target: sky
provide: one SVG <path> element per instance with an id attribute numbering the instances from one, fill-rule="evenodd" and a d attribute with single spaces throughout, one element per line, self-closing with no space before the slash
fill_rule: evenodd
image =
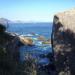
<path id="1" fill-rule="evenodd" d="M 15 21 L 15 20 L 19 20 L 27 22 L 51 22 L 53 19 L 54 14 L 56 14 L 56 13 L 64 11 L 75 7 L 75 0 L 0 0 L 0 18 L 7 18 L 7 19 Z"/>

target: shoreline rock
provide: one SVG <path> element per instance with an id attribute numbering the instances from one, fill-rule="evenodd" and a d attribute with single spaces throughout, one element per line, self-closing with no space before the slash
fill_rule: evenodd
<path id="1" fill-rule="evenodd" d="M 42 44 L 50 44 L 51 46 L 51 39 L 49 39 L 47 40 L 42 42 Z"/>
<path id="2" fill-rule="evenodd" d="M 75 8 L 68 11 L 62 12 L 55 15 L 54 18 L 52 32 L 51 38 L 52 37 L 51 39 L 52 43 L 52 47 L 54 54 L 54 58 L 56 69 L 57 75 L 75 75 Z"/>
<path id="3" fill-rule="evenodd" d="M 40 41 L 45 41 L 47 39 L 43 36 L 39 36 L 38 39 Z"/>
<path id="4" fill-rule="evenodd" d="M 19 36 L 20 42 L 21 42 L 25 45 L 33 45 L 33 40 L 32 39 L 28 37 L 25 37 L 21 36 L 23 37 Z"/>
<path id="5" fill-rule="evenodd" d="M 5 31 L 6 29 L 7 28 L 1 24 L 0 25 L 0 31 L 1 29 L 0 36 L 0 75 L 6 75 L 10 74 L 11 75 L 12 74 L 13 75 L 14 72 L 14 75 L 15 75 L 16 69 L 18 67 L 19 59 L 19 52 L 18 48 L 19 48 L 18 44 L 19 40 L 18 37 L 14 36 L 11 36 L 13 35 Z M 1 27 L 3 26 L 3 28 Z"/>

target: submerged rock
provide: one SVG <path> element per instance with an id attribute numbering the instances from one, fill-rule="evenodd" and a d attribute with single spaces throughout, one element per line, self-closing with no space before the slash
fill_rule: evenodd
<path id="1" fill-rule="evenodd" d="M 46 40 L 44 36 L 39 36 L 38 39 L 40 41 L 45 41 Z"/>
<path id="2" fill-rule="evenodd" d="M 42 44 L 51 44 L 51 41 L 49 40 L 45 41 L 43 41 Z"/>
<path id="3" fill-rule="evenodd" d="M 52 46 L 54 54 L 55 63 L 56 67 L 57 75 L 75 75 L 75 9 L 71 9 L 71 10 L 56 14 L 54 17 L 53 27 L 52 34 Z"/>

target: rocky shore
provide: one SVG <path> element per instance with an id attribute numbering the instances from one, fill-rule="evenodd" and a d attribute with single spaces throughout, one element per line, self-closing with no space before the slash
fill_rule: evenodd
<path id="1" fill-rule="evenodd" d="M 52 38 L 52 46 L 54 54 L 54 58 L 56 69 L 57 75 L 75 75 L 75 8 L 64 12 L 61 12 L 55 15 L 54 18 L 52 32 L 52 36 L 51 34 Z"/>
<path id="2" fill-rule="evenodd" d="M 25 61 L 24 59 L 22 63 L 20 60 L 20 48 L 23 47 L 21 48 L 25 47 L 26 50 L 26 46 L 33 48 L 31 47 L 33 46 L 39 49 L 38 47 L 34 46 L 35 45 L 33 41 L 33 40 L 36 41 L 41 41 L 41 44 L 39 42 L 39 45 L 43 46 L 41 45 L 45 45 L 50 44 L 51 46 L 51 41 L 49 38 L 48 40 L 44 38 L 46 37 L 42 36 L 38 36 L 38 38 L 34 39 L 30 38 L 32 37 L 22 36 L 21 35 L 19 36 L 18 34 L 12 33 L 7 32 L 6 27 L 2 24 L 0 24 L 0 75 L 40 75 L 45 74 L 43 75 L 47 74 L 47 75 L 51 74 L 51 68 L 53 67 L 49 67 L 53 65 L 54 64 L 50 64 L 46 65 L 44 63 L 44 67 L 41 63 L 40 61 L 39 64 L 37 64 L 35 63 L 35 59 L 33 59 L 31 55 L 26 55 L 27 53 L 23 55 L 26 56 Z M 44 62 L 44 58 L 48 58 L 50 63 L 51 61 L 51 53 L 49 56 L 49 54 L 45 56 L 41 59 L 43 59 L 42 62 L 43 60 Z M 39 48 L 43 49 L 42 47 Z M 45 71 L 48 70 L 47 72 Z"/>
<path id="3" fill-rule="evenodd" d="M 26 56 L 26 60 L 23 61 L 25 62 L 20 62 L 20 54 L 19 49 L 20 47 L 25 45 L 28 46 L 33 46 L 34 44 L 33 40 L 29 37 L 18 36 L 14 34 L 10 33 L 6 31 L 6 27 L 2 24 L 0 24 L 0 75 L 75 75 L 75 8 L 64 12 L 61 12 L 55 15 L 54 16 L 53 25 L 52 29 L 51 40 L 49 39 L 45 39 L 45 37 L 41 36 L 39 36 L 37 40 L 42 42 L 38 43 L 41 44 L 39 43 L 46 45 L 44 44 L 49 44 L 51 45 L 52 43 L 52 49 L 53 53 L 49 53 L 46 55 L 41 55 L 39 56 L 43 58 L 46 57 L 49 59 L 50 62 L 51 60 L 53 63 L 43 66 L 41 66 L 39 67 L 35 62 L 37 61 L 34 59 L 30 57 L 32 56 Z M 32 33 L 33 35 L 35 34 L 33 33 Z M 34 40 L 36 40 L 35 38 Z"/>
<path id="4" fill-rule="evenodd" d="M 34 71 L 33 73 L 34 69 L 34 68 L 32 64 L 33 64 L 32 59 L 28 61 L 28 60 L 24 62 L 28 62 L 24 64 L 20 63 L 20 55 L 19 48 L 23 45 L 32 45 L 32 43 L 30 39 L 28 38 L 24 38 L 24 42 L 21 40 L 23 39 L 14 34 L 7 32 L 6 31 L 6 27 L 2 24 L 0 24 L 0 75 L 18 75 L 16 74 L 21 75 L 34 75 Z M 26 69 L 30 66 L 25 66 L 25 64 L 28 65 L 28 63 L 31 67 L 30 68 L 31 71 L 27 74 L 27 72 L 24 72 L 25 70 Z"/>

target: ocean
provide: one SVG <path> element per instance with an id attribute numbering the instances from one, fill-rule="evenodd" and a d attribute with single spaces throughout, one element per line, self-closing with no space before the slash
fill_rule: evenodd
<path id="1" fill-rule="evenodd" d="M 37 40 L 38 36 L 42 36 L 46 38 L 44 39 L 50 39 L 51 37 L 52 27 L 52 23 L 11 23 L 13 24 L 9 24 L 7 30 L 8 31 L 14 33 L 16 33 L 20 35 L 24 35 L 32 38 L 34 42 L 35 45 L 33 46 L 22 46 L 20 49 L 20 60 L 23 61 L 25 60 L 25 55 L 27 55 L 28 54 L 37 59 L 38 58 L 39 58 L 39 62 L 37 63 L 48 64 L 50 61 L 45 57 L 46 58 L 39 57 L 42 55 L 47 55 L 47 54 L 52 52 L 52 50 L 50 44 L 42 44 L 42 41 L 39 41 Z M 33 32 L 35 35 L 32 35 Z"/>
<path id="2" fill-rule="evenodd" d="M 51 38 L 52 24 L 53 23 L 23 23 L 25 24 L 21 23 L 16 24 L 18 23 L 16 23 L 12 24 L 14 23 L 8 25 L 8 31 L 10 32 L 14 32 L 18 33 L 22 35 L 33 33 L 34 33 L 45 36 L 47 38 Z"/>

